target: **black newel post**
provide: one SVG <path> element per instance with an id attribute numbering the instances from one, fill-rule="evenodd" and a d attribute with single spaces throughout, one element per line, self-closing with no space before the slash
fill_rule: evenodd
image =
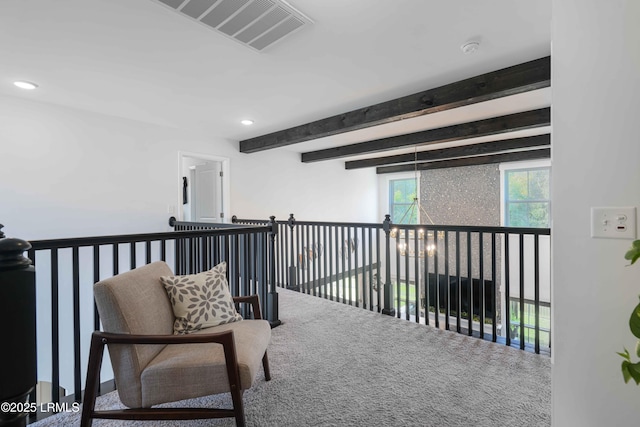
<path id="1" fill-rule="evenodd" d="M 290 248 L 291 264 L 288 268 L 288 282 L 287 289 L 299 291 L 299 288 L 297 284 L 297 268 L 295 264 L 294 241 L 294 230 L 296 221 L 292 212 L 288 220 L 288 225 L 290 229 Z"/>
<path id="2" fill-rule="evenodd" d="M 383 229 L 385 233 L 385 268 L 384 299 L 382 313 L 388 315 L 395 316 L 395 311 L 393 303 L 393 286 L 391 282 L 391 246 L 390 241 L 391 219 L 389 214 L 386 214 L 383 223 Z"/>
<path id="3" fill-rule="evenodd" d="M 269 315 L 268 319 L 272 328 L 282 324 L 279 319 L 278 304 L 278 295 L 276 289 L 276 262 L 275 258 L 276 254 L 275 249 L 275 240 L 278 233 L 278 225 L 275 220 L 275 216 L 270 216 L 269 225 L 271 229 L 269 233 L 269 282 L 269 291 L 268 295 Z"/>
<path id="4" fill-rule="evenodd" d="M 0 341 L 2 349 L 0 353 L 0 426 L 25 426 L 27 412 L 12 412 L 12 410 L 24 408 L 24 404 L 28 402 L 29 394 L 34 390 L 36 383 L 36 314 L 35 271 L 29 259 L 23 256 L 24 252 L 30 249 L 31 245 L 26 241 L 5 237 L 1 230 L 2 226 L 0 223 L 0 312 L 7 323 L 0 331 Z"/>

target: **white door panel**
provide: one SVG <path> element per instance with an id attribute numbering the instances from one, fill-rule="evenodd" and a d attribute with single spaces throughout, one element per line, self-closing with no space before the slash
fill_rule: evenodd
<path id="1" fill-rule="evenodd" d="M 198 222 L 217 222 L 221 220 L 222 206 L 222 178 L 221 176 L 222 166 L 220 162 L 209 162 L 204 164 L 195 166 L 195 173 L 193 174 L 192 191 L 192 220 Z"/>

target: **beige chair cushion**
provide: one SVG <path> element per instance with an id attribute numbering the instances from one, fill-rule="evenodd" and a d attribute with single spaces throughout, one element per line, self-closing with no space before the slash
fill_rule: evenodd
<path id="1" fill-rule="evenodd" d="M 168 345 L 152 360 L 142 373 L 142 406 L 146 407 L 167 402 L 226 392 L 230 391 L 222 344 L 190 344 Z M 240 322 L 230 323 L 194 332 L 198 334 L 207 334 L 233 330 L 240 375 L 241 389 L 247 389 L 251 387 L 259 369 L 271 337 L 271 326 L 266 320 L 244 320 Z"/>
<path id="2" fill-rule="evenodd" d="M 197 274 L 178 276 L 164 276 L 160 278 L 169 296 L 173 309 L 175 320 L 173 328 L 175 334 L 188 334 L 199 330 L 242 320 L 242 316 L 236 311 L 226 277 L 226 262 L 222 262 L 210 270 Z"/>
<path id="3" fill-rule="evenodd" d="M 160 261 L 146 265 L 99 282 L 94 285 L 94 295 L 104 332 L 131 334 L 166 335 L 173 334 L 174 315 L 166 292 L 159 278 L 173 273 L 166 263 Z M 130 407 L 142 407 L 142 390 L 140 376 L 144 368 L 164 349 L 164 345 L 110 345 L 109 351 L 119 395 L 123 403 Z"/>

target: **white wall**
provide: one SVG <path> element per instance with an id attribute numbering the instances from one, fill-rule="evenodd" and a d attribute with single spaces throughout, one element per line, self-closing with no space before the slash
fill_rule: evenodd
<path id="1" fill-rule="evenodd" d="M 231 213 L 243 217 L 266 218 L 271 214 L 285 220 L 292 211 L 299 220 L 329 220 L 372 221 L 377 219 L 377 179 L 373 170 L 346 171 L 342 161 L 301 164 L 298 154 L 281 149 L 248 155 L 238 153 L 237 142 L 196 135 L 186 131 L 163 127 L 8 97 L 0 97 L 0 223 L 4 224 L 7 236 L 32 239 L 159 231 L 168 230 L 168 205 L 180 208 L 181 182 L 178 151 L 230 157 L 231 187 Z"/>
<path id="2" fill-rule="evenodd" d="M 377 179 L 374 171 L 345 171 L 342 161 L 303 165 L 298 156 L 284 150 L 248 155 L 238 153 L 237 143 L 193 134 L 189 132 L 8 97 L 0 97 L 0 223 L 4 224 L 6 237 L 19 237 L 27 240 L 98 235 L 168 231 L 169 204 L 178 209 L 182 206 L 179 151 L 230 158 L 231 194 L 231 213 L 250 218 L 268 218 L 269 214 L 285 220 L 292 211 L 299 220 L 323 220 L 374 221 L 377 216 Z M 71 272 L 67 267 L 60 267 L 61 385 L 68 390 L 73 389 L 73 335 Z M 50 380 L 50 290 L 46 280 L 49 262 L 48 256 L 38 259 L 38 321 L 39 379 Z M 82 320 L 83 382 L 90 333 L 93 325 L 91 255 L 81 253 L 81 312 Z M 124 248 L 121 257 L 121 271 L 125 271 L 129 264 Z M 110 276 L 108 261 L 102 271 L 104 277 Z M 62 250 L 60 259 L 69 259 L 69 253 Z"/>
<path id="3" fill-rule="evenodd" d="M 640 148 L 638 129 L 638 117 L 640 110 L 640 3 L 635 0 L 613 0 L 605 2 L 593 0 L 553 0 L 552 67 L 553 181 L 552 185 L 553 285 L 553 426 L 607 426 L 637 425 L 640 421 L 640 387 L 623 383 L 620 368 L 621 358 L 614 353 L 625 346 L 633 352 L 635 341 L 628 328 L 628 319 L 640 293 L 640 265 L 626 268 L 623 256 L 630 244 L 628 240 L 590 239 L 590 206 L 640 206 Z"/>

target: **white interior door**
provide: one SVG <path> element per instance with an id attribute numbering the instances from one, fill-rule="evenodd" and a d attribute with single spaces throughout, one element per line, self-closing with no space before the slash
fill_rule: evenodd
<path id="1" fill-rule="evenodd" d="M 191 201 L 192 213 L 192 221 L 201 222 L 217 222 L 221 221 L 223 215 L 222 198 L 222 166 L 221 162 L 209 162 L 195 166 L 192 181 L 192 197 Z"/>

